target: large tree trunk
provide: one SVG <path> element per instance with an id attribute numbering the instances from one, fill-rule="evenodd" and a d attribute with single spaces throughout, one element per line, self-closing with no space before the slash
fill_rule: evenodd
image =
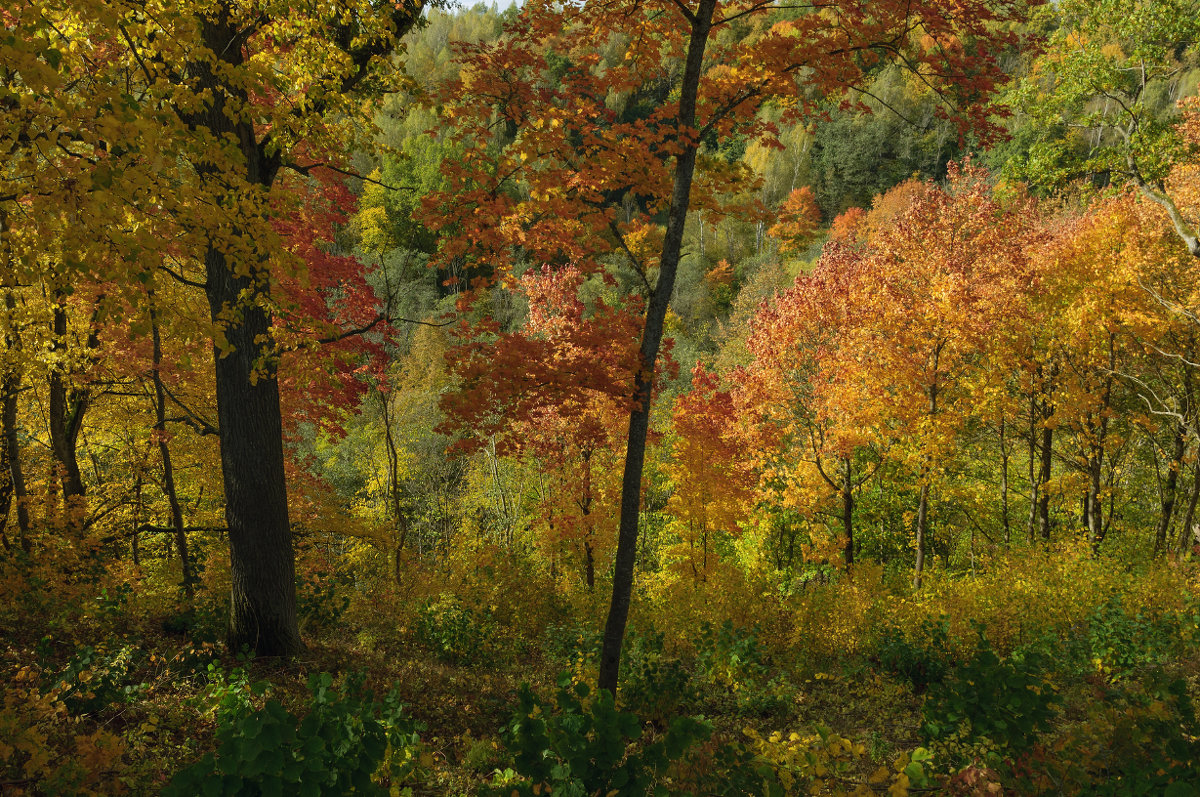
<path id="1" fill-rule="evenodd" d="M 635 405 L 630 415 L 611 603 L 604 631 L 598 681 L 599 688 L 616 693 L 619 675 L 620 658 L 631 598 L 638 537 L 642 478 L 655 372 L 667 309 L 673 291 L 681 253 L 699 142 L 694 139 L 697 94 L 702 71 L 704 53 L 710 32 L 717 0 L 701 0 L 693 20 L 679 101 L 678 128 L 682 149 L 677 159 L 667 226 L 661 252 L 659 275 L 655 288 L 648 301 L 640 351 L 641 363 L 635 378 L 634 391 Z"/>
<path id="2" fill-rule="evenodd" d="M 263 296 L 268 289 L 250 276 L 235 276 L 222 253 L 211 249 L 206 254 L 207 290 L 213 321 L 218 321 L 229 307 L 239 307 L 238 321 L 226 324 L 224 330 L 231 352 L 214 348 L 217 408 L 221 443 L 221 458 L 231 559 L 231 611 L 228 637 L 232 649 L 250 646 L 260 656 L 292 655 L 301 649 L 296 609 L 294 554 L 288 512 L 279 392 L 274 363 L 264 356 L 271 323 L 270 315 L 258 305 L 246 306 L 242 294 Z"/>
<path id="3" fill-rule="evenodd" d="M 235 650 L 247 645 L 261 656 L 291 655 L 302 649 L 297 620 L 294 551 L 289 521 L 282 437 L 282 420 L 275 360 L 268 350 L 271 330 L 269 264 L 253 241 L 237 240 L 246 233 L 233 229 L 230 241 L 209 245 L 205 253 L 206 291 L 212 319 L 224 333 L 227 349 L 214 345 L 215 378 L 222 467 L 231 560 L 231 609 L 228 642 Z M 216 65 L 200 62 L 190 65 L 200 88 L 213 91 L 213 102 L 189 121 L 216 137 L 238 142 L 246 183 L 266 189 L 273 184 L 282 163 L 278 151 L 268 153 L 249 120 L 234 121 L 226 111 L 226 96 L 244 98 L 239 88 L 228 86 Z M 219 57 L 223 66 L 237 68 L 243 63 L 239 24 L 223 2 L 201 24 L 202 43 Z M 205 164 L 197 164 L 197 169 L 218 201 L 225 190 L 225 180 Z M 238 261 L 231 261 L 224 250 L 237 253 Z"/>

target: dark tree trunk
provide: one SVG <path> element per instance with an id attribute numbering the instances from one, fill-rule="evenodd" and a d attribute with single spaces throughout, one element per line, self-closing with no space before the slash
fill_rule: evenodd
<path id="1" fill-rule="evenodd" d="M 62 485 L 62 498 L 69 518 L 73 516 L 79 521 L 78 509 L 85 492 L 77 457 L 78 437 L 88 405 L 88 395 L 86 391 L 71 391 L 68 381 L 68 375 L 61 366 L 55 366 L 49 373 L 48 417 L 49 431 L 53 461 Z M 52 349 L 56 352 L 65 352 L 67 345 L 68 319 L 66 309 L 61 303 L 65 298 L 65 293 L 57 292 L 52 318 Z"/>
<path id="2" fill-rule="evenodd" d="M 843 529 L 846 539 L 844 551 L 845 566 L 848 572 L 854 563 L 854 533 L 853 522 L 854 500 L 853 494 L 854 490 L 850 460 L 846 458 L 844 462 L 843 482 L 841 490 L 842 494 L 842 515 Z"/>
<path id="3" fill-rule="evenodd" d="M 222 467 L 231 560 L 231 607 L 228 642 L 235 651 L 246 645 L 262 656 L 288 656 L 302 649 L 296 610 L 294 550 L 289 522 L 282 438 L 282 421 L 275 361 L 268 350 L 272 318 L 269 312 L 269 263 L 252 241 L 238 240 L 246 234 L 236 229 L 227 234 L 234 240 L 209 245 L 205 253 L 206 291 L 212 319 L 224 333 L 226 348 L 214 344 L 215 380 Z M 234 121 L 226 111 L 226 96 L 246 100 L 240 88 L 228 86 L 213 65 L 201 62 L 191 65 L 200 88 L 212 90 L 215 99 L 190 121 L 215 136 L 239 142 L 242 176 L 250 186 L 270 188 L 282 163 L 277 152 L 268 154 L 249 120 Z M 223 3 L 201 25 L 202 42 L 228 67 L 238 68 L 243 62 L 239 26 Z M 195 167 L 219 202 L 226 191 L 225 179 L 203 163 Z M 236 251 L 245 262 L 231 262 L 223 250 Z"/>
<path id="4" fill-rule="evenodd" d="M 630 606 L 638 538 L 642 478 L 655 371 L 667 309 L 673 291 L 680 259 L 699 142 L 694 140 L 697 95 L 702 71 L 704 54 L 711 29 L 716 0 L 701 0 L 693 20 L 679 99 L 678 128 L 682 149 L 677 159 L 667 226 L 662 247 L 658 280 L 648 302 L 640 349 L 641 364 L 635 377 L 634 390 L 635 405 L 630 415 L 611 603 L 604 630 L 598 682 L 598 686 L 615 694 L 618 683 L 621 651 Z"/>
<path id="5" fill-rule="evenodd" d="M 1187 435 L 1186 427 L 1178 420 L 1175 425 L 1172 455 L 1167 465 L 1167 472 L 1160 499 L 1161 511 L 1159 522 L 1156 529 L 1154 548 L 1154 555 L 1157 559 L 1165 554 L 1168 544 L 1168 533 L 1174 516 L 1178 490 L 1178 480 L 1183 464 L 1183 458 L 1186 451 Z"/>
<path id="6" fill-rule="evenodd" d="M 927 463 L 923 469 L 921 486 L 915 531 L 915 543 L 916 551 L 913 584 L 914 589 L 920 589 L 922 583 L 924 566 L 926 557 L 930 486 L 929 482 L 932 475 L 932 463 Z M 938 386 L 936 381 L 927 389 L 929 415 L 931 419 L 937 415 L 938 409 Z M 940 352 L 940 348 L 938 353 L 935 357 L 935 370 Z"/>
<path id="7" fill-rule="evenodd" d="M 20 545 L 28 553 L 31 545 L 29 534 L 30 524 L 27 493 L 23 471 L 17 427 L 17 399 L 20 383 L 20 374 L 14 369 L 10 369 L 5 372 L 0 390 L 3 394 L 1 407 L 3 431 L 3 444 L 8 472 L 8 481 L 16 507 Z"/>
<path id="8" fill-rule="evenodd" d="M 276 367 L 270 347 L 270 258 L 245 229 L 230 229 L 200 222 L 210 240 L 205 254 L 206 290 L 212 318 L 223 332 L 228 348 L 214 347 L 216 385 L 222 461 L 233 580 L 229 639 L 234 648 L 250 644 L 259 655 L 288 655 L 301 649 L 297 624 L 293 542 L 289 525 L 282 439 L 282 423 Z M 268 189 L 275 183 L 289 142 L 273 140 L 268 130 L 259 138 L 253 121 L 241 112 L 249 103 L 245 88 L 228 77 L 244 64 L 243 40 L 261 21 L 247 21 L 231 0 L 213 2 L 199 21 L 201 42 L 216 61 L 201 59 L 186 65 L 195 90 L 211 92 L 211 99 L 200 111 L 181 113 L 186 124 L 219 140 L 235 142 L 241 162 L 225 171 L 205 160 L 194 163 L 215 208 L 230 200 L 243 204 L 258 197 L 245 197 L 246 187 Z M 359 42 L 351 19 L 324 21 L 328 40 L 337 45 L 353 69 L 343 73 L 335 66 L 331 96 L 354 93 L 371 73 L 370 62 L 392 55 L 393 41 L 389 35 Z M 390 13 L 391 34 L 400 37 L 420 18 L 421 4 L 397 3 Z M 330 109 L 328 99 L 314 94 L 304 112 L 318 115 Z"/>
<path id="9" fill-rule="evenodd" d="M 1038 415 L 1035 395 L 1031 392 L 1029 402 L 1028 459 L 1028 476 L 1030 484 L 1030 505 L 1028 517 L 1027 535 L 1028 541 L 1032 545 L 1036 535 L 1040 491 L 1038 457 Z"/>
<path id="10" fill-rule="evenodd" d="M 1048 422 L 1053 413 L 1053 407 L 1047 399 L 1042 405 L 1042 421 L 1040 455 L 1040 472 L 1039 477 L 1040 495 L 1037 503 L 1039 530 L 1041 538 L 1044 542 L 1049 543 L 1051 536 L 1051 526 L 1049 508 L 1050 497 L 1047 487 L 1051 478 L 1053 443 L 1053 430 Z"/>
<path id="11" fill-rule="evenodd" d="M 1183 518 L 1177 544 L 1181 551 L 1185 549 L 1193 538 L 1193 524 L 1198 503 L 1200 499 L 1200 461 L 1193 470 L 1193 480 L 1189 497 L 1188 507 Z"/>
<path id="12" fill-rule="evenodd" d="M 999 442 L 1001 454 L 1001 480 L 1000 489 L 1002 525 L 1005 545 L 1011 545 L 1011 531 L 1009 505 L 1009 463 L 1011 455 L 1011 450 L 1007 443 L 1005 419 L 1001 416 L 999 423 Z"/>
<path id="13" fill-rule="evenodd" d="M 222 468 L 231 559 L 232 586 L 229 643 L 235 651 L 246 645 L 262 656 L 288 656 L 301 650 L 296 609 L 294 554 L 288 512 L 279 392 L 275 368 L 264 349 L 271 325 L 270 315 L 258 305 L 246 307 L 241 293 L 263 296 L 268 289 L 249 276 L 235 276 L 222 253 L 210 249 L 206 255 L 207 293 L 214 322 L 230 307 L 239 307 L 238 322 L 225 325 L 224 333 L 231 351 L 215 350 L 216 392 Z"/>
<path id="14" fill-rule="evenodd" d="M 156 434 L 163 470 L 163 489 L 169 503 L 176 546 L 181 561 L 182 585 L 188 601 L 193 601 L 195 597 L 195 574 L 189 554 L 188 544 L 181 505 L 178 498 L 166 429 L 166 399 L 165 388 L 161 378 L 162 345 L 154 292 L 148 290 L 147 295 L 152 337 L 152 378 L 155 394 Z"/>

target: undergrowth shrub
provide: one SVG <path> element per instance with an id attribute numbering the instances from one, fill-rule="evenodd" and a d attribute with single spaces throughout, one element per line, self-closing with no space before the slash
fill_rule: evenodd
<path id="1" fill-rule="evenodd" d="M 961 765 L 978 758 L 993 766 L 1028 751 L 1049 728 L 1059 697 L 1045 677 L 1048 663 L 1034 653 L 1016 654 L 1003 658 L 997 655 L 981 630 L 977 650 L 971 660 L 947 673 L 943 682 L 931 689 L 924 705 L 922 733 L 944 760 L 953 765 Z"/>
<path id="2" fill-rule="evenodd" d="M 72 714 L 95 714 L 115 704 L 134 702 L 146 689 L 146 685 L 135 681 L 131 673 L 138 652 L 136 648 L 112 639 L 95 647 L 88 645 L 81 646 L 69 660 L 64 670 L 57 677 L 54 689 Z"/>
<path id="3" fill-rule="evenodd" d="M 689 748 L 710 737 L 712 730 L 708 724 L 690 717 L 676 717 L 664 735 L 651 743 L 634 747 L 642 735 L 642 725 L 637 715 L 617 710 L 612 693 L 602 689 L 593 695 L 587 684 L 573 682 L 566 674 L 560 676 L 553 706 L 540 705 L 527 685 L 520 688 L 516 713 L 505 733 L 505 744 L 513 758 L 513 772 L 501 773 L 493 789 L 493 794 L 544 794 L 577 797 L 596 794 L 645 795 L 651 790 L 657 777 L 666 771 L 671 762 L 680 759 Z"/>
<path id="4" fill-rule="evenodd" d="M 364 688 L 362 676 L 350 676 L 341 690 L 334 688 L 332 676 L 326 673 L 314 674 L 309 679 L 310 698 L 306 715 L 301 719 L 271 698 L 259 709 L 254 708 L 253 696 L 265 694 L 266 684 L 249 684 L 243 671 L 234 671 L 228 679 L 216 678 L 208 693 L 217 713 L 217 751 L 175 774 L 163 792 L 164 797 L 271 795 L 388 794 L 392 785 L 399 785 L 413 777 L 419 767 L 419 726 L 406 716 L 394 691 L 379 701 Z"/>
<path id="5" fill-rule="evenodd" d="M 445 594 L 435 600 L 425 604 L 418 610 L 415 626 L 417 640 L 444 661 L 455 664 L 484 663 L 494 660 L 501 651 L 498 645 L 501 635 L 498 625 L 489 611 L 474 609 L 463 604 L 456 596 Z"/>
<path id="6" fill-rule="evenodd" d="M 1114 680 L 1125 678 L 1132 672 L 1144 667 L 1161 665 L 1169 660 L 1177 650 L 1182 636 L 1182 616 L 1177 613 L 1166 613 L 1155 616 L 1139 611 L 1132 614 L 1126 609 L 1121 596 L 1117 595 L 1095 609 L 1090 619 L 1087 636 L 1091 654 L 1091 661 L 1097 671 Z"/>
<path id="7" fill-rule="evenodd" d="M 599 627 L 575 620 L 565 623 L 548 625 L 543 636 L 543 651 L 550 660 L 560 664 L 574 664 L 580 661 L 591 663 L 598 662 L 602 640 L 602 634 Z"/>
<path id="8" fill-rule="evenodd" d="M 622 648 L 622 680 L 621 695 L 623 702 L 646 718 L 661 723 L 695 701 L 696 691 L 691 671 L 680 658 L 665 651 L 663 634 L 652 629 L 641 634 L 631 629 Z"/>
<path id="9" fill-rule="evenodd" d="M 944 617 L 935 621 L 928 619 L 921 621 L 918 633 L 909 635 L 900 629 L 886 628 L 875 643 L 872 659 L 884 671 L 901 677 L 909 681 L 917 694 L 923 693 L 930 685 L 939 683 L 944 679 L 952 664 L 953 656 L 949 642 L 949 621 Z"/>
<path id="10" fill-rule="evenodd" d="M 5 796 L 46 795 L 50 797 L 80 797 L 121 794 L 126 790 L 120 778 L 126 767 L 126 746 L 119 736 L 103 728 L 91 728 L 68 707 L 63 686 L 59 684 L 44 688 L 45 676 L 32 668 L 25 667 L 17 671 L 0 698 L 0 782 Z"/>

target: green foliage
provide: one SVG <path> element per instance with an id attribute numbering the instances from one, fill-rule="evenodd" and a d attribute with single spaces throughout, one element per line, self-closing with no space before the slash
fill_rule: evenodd
<path id="1" fill-rule="evenodd" d="M 636 750 L 633 746 L 643 735 L 638 716 L 617 710 L 612 694 L 602 689 L 588 702 L 591 691 L 587 684 L 575 683 L 565 674 L 560 677 L 553 708 L 540 705 L 526 684 L 520 689 L 517 710 L 507 732 L 506 746 L 514 757 L 514 773 L 524 779 L 520 782 L 510 776 L 500 779 L 505 785 L 497 793 L 544 794 L 575 797 L 597 794 L 643 795 L 649 793 L 657 776 L 695 744 L 711 737 L 711 726 L 692 717 L 677 717 L 661 738 Z M 667 794 L 661 787 L 655 793 Z"/>
<path id="2" fill-rule="evenodd" d="M 235 670 L 229 680 L 220 679 L 210 693 L 218 705 L 217 753 L 208 753 L 198 762 L 176 774 L 163 792 L 166 797 L 280 795 L 285 793 L 303 795 L 388 794 L 388 790 L 371 779 L 378 773 L 392 783 L 399 783 L 412 776 L 417 767 L 418 725 L 406 717 L 394 691 L 378 702 L 364 689 L 362 676 L 350 676 L 341 692 L 333 687 L 333 677 L 326 673 L 312 675 L 308 683 L 311 696 L 307 714 L 301 720 L 272 698 L 259 710 L 254 710 L 249 696 L 265 691 L 261 685 L 248 686 L 243 672 Z"/>
<path id="3" fill-rule="evenodd" d="M 901 676 L 910 681 L 918 694 L 923 693 L 930 685 L 942 682 L 951 666 L 951 654 L 949 648 L 949 621 L 943 617 L 937 621 L 927 620 L 921 624 L 921 632 L 916 639 L 912 639 L 901 630 L 894 628 L 888 628 L 877 642 L 873 656 L 882 670 Z"/>
<path id="4" fill-rule="evenodd" d="M 598 627 L 581 622 L 548 625 L 544 636 L 543 649 L 548 657 L 559 663 L 570 663 L 578 661 L 593 662 L 597 661 L 601 647 L 602 635 Z"/>
<path id="5" fill-rule="evenodd" d="M 1115 680 L 1128 676 L 1134 670 L 1148 666 L 1160 665 L 1168 660 L 1180 635 L 1178 616 L 1167 614 L 1150 618 L 1140 611 L 1130 615 L 1118 595 L 1096 609 L 1090 621 L 1087 638 L 1090 646 L 1092 662 L 1097 670 Z"/>
<path id="6" fill-rule="evenodd" d="M 86 645 L 79 648 L 59 675 L 55 687 L 71 714 L 92 714 L 102 711 L 115 704 L 132 702 L 146 689 L 145 684 L 133 683 L 131 670 L 135 662 L 137 651 L 135 647 L 128 645 L 114 645 L 110 642 L 95 647 Z"/>
<path id="7" fill-rule="evenodd" d="M 1047 663 L 1034 653 L 1001 658 L 997 655 L 981 631 L 978 649 L 970 661 L 949 673 L 942 684 L 930 691 L 923 708 L 924 722 L 922 730 L 925 737 L 947 753 L 953 763 L 966 763 L 981 753 L 988 763 L 993 764 L 1030 749 L 1050 726 L 1059 698 L 1043 676 Z"/>
<path id="8" fill-rule="evenodd" d="M 736 627 L 728 617 L 718 628 L 707 621 L 702 622 L 700 634 L 695 641 L 698 665 L 714 682 L 730 682 L 742 680 L 762 680 L 767 672 L 759 637 L 761 630 L 758 625 L 748 628 Z"/>
<path id="9" fill-rule="evenodd" d="M 324 627 L 331 627 L 342 617 L 349 606 L 350 599 L 347 593 L 348 580 L 337 573 L 317 572 L 313 573 L 299 573 L 297 581 L 297 612 L 306 624 L 313 624 Z"/>
<path id="10" fill-rule="evenodd" d="M 696 698 L 696 691 L 690 671 L 679 658 L 664 652 L 664 637 L 662 633 L 652 630 L 644 634 L 630 633 L 622 650 L 622 700 L 645 717 L 662 721 Z"/>
<path id="11" fill-rule="evenodd" d="M 500 632 L 497 624 L 490 612 L 477 610 L 462 604 L 454 595 L 442 595 L 437 599 L 422 606 L 418 612 L 416 623 L 417 640 L 441 659 L 450 663 L 482 663 L 494 658 L 498 652 L 496 645 Z"/>
<path id="12" fill-rule="evenodd" d="M 1096 794 L 1128 796 L 1135 795 L 1171 795 L 1175 797 L 1200 794 L 1200 727 L 1183 679 L 1162 680 L 1150 683 L 1145 690 L 1122 690 L 1109 694 L 1089 720 L 1089 735 L 1101 730 L 1106 738 L 1090 740 L 1087 750 L 1100 757 L 1093 762 L 1098 777 L 1089 778 Z"/>

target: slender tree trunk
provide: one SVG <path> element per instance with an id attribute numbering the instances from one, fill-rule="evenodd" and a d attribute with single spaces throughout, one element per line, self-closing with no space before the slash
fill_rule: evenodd
<path id="1" fill-rule="evenodd" d="M 916 552 L 913 582 L 914 589 L 921 589 L 926 551 L 926 543 L 930 486 L 929 482 L 932 477 L 932 463 L 927 463 L 923 469 L 922 479 L 915 531 L 915 540 Z M 936 381 L 928 389 L 928 405 L 930 419 L 937 415 L 938 409 L 938 388 Z"/>
<path id="2" fill-rule="evenodd" d="M 925 558 L 926 542 L 925 538 L 928 519 L 929 491 L 928 475 L 925 475 L 922 480 L 915 532 L 916 555 L 913 582 L 914 589 L 921 589 Z"/>
<path id="3" fill-rule="evenodd" d="M 1103 466 L 1108 430 L 1110 422 L 1108 411 L 1111 405 L 1113 381 L 1116 363 L 1115 335 L 1109 334 L 1109 359 L 1101 406 L 1090 424 L 1091 432 L 1087 505 L 1087 524 L 1093 555 L 1097 555 L 1106 533 L 1106 527 L 1104 523 L 1102 486 L 1103 478 Z"/>
<path id="4" fill-rule="evenodd" d="M 1049 543 L 1051 536 L 1051 526 L 1049 510 L 1050 496 L 1047 487 L 1051 478 L 1053 443 L 1053 429 L 1047 424 L 1053 413 L 1053 408 L 1047 399 L 1042 406 L 1042 421 L 1040 455 L 1040 473 L 1039 477 L 1040 495 L 1037 502 L 1038 520 L 1040 536 L 1043 541 Z"/>
<path id="5" fill-rule="evenodd" d="M 1002 524 L 1004 535 L 1004 539 L 1006 547 L 1011 544 L 1011 530 L 1009 504 L 1009 472 L 1010 450 L 1007 444 L 1005 432 L 1006 428 L 1005 420 L 1002 415 L 999 422 L 999 442 L 1001 454 L 1001 480 L 1000 491 Z"/>
<path id="6" fill-rule="evenodd" d="M 1038 466 L 1038 435 L 1037 422 L 1038 416 L 1035 396 L 1031 391 L 1029 403 L 1028 456 L 1028 477 L 1030 484 L 1030 503 L 1027 530 L 1027 538 L 1031 546 L 1035 538 L 1038 518 L 1039 494 L 1040 488 Z"/>
<path id="7" fill-rule="evenodd" d="M 854 505 L 852 472 L 849 457 L 844 462 L 843 482 L 841 490 L 842 494 L 842 515 L 843 529 L 846 539 L 844 551 L 844 558 L 845 566 L 848 573 L 854 563 L 854 538 L 853 517 Z"/>
<path id="8" fill-rule="evenodd" d="M 0 444 L 0 542 L 5 550 L 12 550 L 12 545 L 8 533 L 8 523 L 15 493 L 15 484 L 11 459 L 15 451 L 6 444 Z M 9 375 L 16 368 L 10 365 L 5 368 L 4 376 L 0 381 L 0 405 L 5 410 L 0 416 L 0 424 L 3 428 L 3 441 L 7 441 L 9 437 L 8 431 L 10 423 L 15 427 L 17 383 Z M 22 540 L 24 536 L 18 525 L 18 538 Z M 7 409 L 12 404 L 11 418 Z"/>
<path id="9" fill-rule="evenodd" d="M 618 683 L 621 652 L 631 599 L 638 538 L 642 478 L 655 372 L 667 309 L 674 287 L 681 251 L 699 142 L 695 140 L 696 103 L 706 45 L 711 29 L 716 0 L 700 0 L 692 26 L 679 100 L 678 127 L 681 151 L 677 158 L 672 195 L 661 255 L 658 281 L 647 305 L 640 351 L 640 366 L 635 377 L 634 390 L 635 405 L 630 415 L 611 603 L 604 631 L 599 672 L 598 686 L 615 694 Z"/>
<path id="10" fill-rule="evenodd" d="M 143 474 L 142 469 L 138 468 L 135 480 L 134 518 L 131 539 L 131 552 L 135 568 L 141 566 L 140 547 L 140 527 L 143 521 L 144 514 L 143 495 Z"/>
<path id="11" fill-rule="evenodd" d="M 168 500 L 177 551 L 180 557 L 183 589 L 189 603 L 195 600 L 195 573 L 189 553 L 185 524 L 176 486 L 166 427 L 166 392 L 161 376 L 162 350 L 155 295 L 153 290 L 148 290 L 147 295 L 152 341 L 152 379 L 154 388 L 156 421 L 155 430 L 163 472 L 163 490 Z"/>
<path id="12" fill-rule="evenodd" d="M 393 573 L 396 584 L 400 585 L 402 564 L 401 556 L 407 542 L 408 524 L 402 507 L 402 488 L 399 467 L 399 454 L 393 431 L 390 410 L 389 396 L 381 390 L 376 392 L 380 402 L 385 444 L 388 461 L 388 490 L 390 502 L 390 511 L 393 517 L 396 535 L 394 548 L 395 558 Z"/>
<path id="13" fill-rule="evenodd" d="M 1156 530 L 1154 546 L 1154 555 L 1157 559 L 1165 554 L 1168 544 L 1168 532 L 1175 514 L 1178 480 L 1183 464 L 1183 458 L 1186 451 L 1187 435 L 1186 429 L 1182 423 L 1177 421 L 1175 425 L 1172 454 L 1167 466 L 1167 472 L 1161 495 L 1161 514 Z"/>
<path id="14" fill-rule="evenodd" d="M 53 460 L 61 478 L 62 498 L 68 517 L 78 519 L 79 502 L 86 496 L 77 457 L 77 442 L 87 404 L 86 394 L 71 395 L 65 366 L 59 364 L 50 370 L 48 382 L 48 411 L 49 431 Z M 64 357 L 67 347 L 68 318 L 64 304 L 66 294 L 56 290 L 52 319 L 52 351 Z"/>
<path id="15" fill-rule="evenodd" d="M 1183 518 L 1177 545 L 1182 552 L 1193 538 L 1193 526 L 1197 505 L 1200 500 L 1200 462 L 1197 463 L 1193 471 L 1193 479 L 1187 508 Z"/>
<path id="16" fill-rule="evenodd" d="M 20 383 L 20 373 L 14 368 L 5 372 L 3 379 L 3 386 L 0 390 L 3 394 L 2 404 L 3 444 L 8 467 L 9 481 L 15 501 L 20 543 L 23 550 L 29 552 L 31 548 L 28 496 L 23 471 L 17 425 L 17 416 L 18 408 L 17 399 Z"/>

